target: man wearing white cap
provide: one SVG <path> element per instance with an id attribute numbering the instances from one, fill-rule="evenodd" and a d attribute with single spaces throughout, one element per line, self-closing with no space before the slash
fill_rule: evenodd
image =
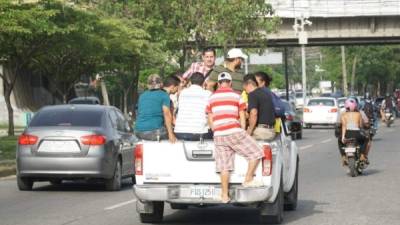
<path id="1" fill-rule="evenodd" d="M 240 69 L 242 63 L 249 57 L 245 54 L 244 54 L 242 50 L 238 48 L 233 48 L 228 51 L 227 56 L 223 65 L 214 66 L 209 75 L 207 82 L 207 89 L 211 91 L 214 91 L 217 83 L 217 79 L 219 74 L 223 72 L 228 72 L 232 77 L 232 86 L 233 90 L 240 92 L 242 91 L 243 87 L 242 88 L 242 83 L 244 75 L 236 71 Z"/>

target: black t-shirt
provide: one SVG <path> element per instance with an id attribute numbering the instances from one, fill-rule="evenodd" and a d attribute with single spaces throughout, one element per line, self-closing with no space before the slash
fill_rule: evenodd
<path id="1" fill-rule="evenodd" d="M 258 114 L 257 124 L 267 124 L 271 126 L 273 126 L 274 125 L 275 117 L 274 109 L 271 95 L 267 95 L 261 88 L 257 88 L 248 95 L 248 112 L 249 112 L 253 109 L 257 109 Z"/>

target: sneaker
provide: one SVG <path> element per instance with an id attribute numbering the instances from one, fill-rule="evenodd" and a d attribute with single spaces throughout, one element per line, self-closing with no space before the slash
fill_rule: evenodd
<path id="1" fill-rule="evenodd" d="M 244 182 L 242 185 L 243 187 L 248 188 L 260 187 L 264 186 L 263 182 L 261 181 L 253 180 L 249 182 Z"/>

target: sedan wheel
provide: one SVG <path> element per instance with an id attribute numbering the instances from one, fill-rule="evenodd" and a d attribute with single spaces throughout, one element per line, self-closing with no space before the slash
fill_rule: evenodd
<path id="1" fill-rule="evenodd" d="M 107 179 L 105 183 L 105 189 L 108 191 L 117 191 L 121 189 L 122 177 L 121 163 L 119 159 L 116 164 L 116 165 L 113 177 L 111 179 Z"/>
<path id="2" fill-rule="evenodd" d="M 20 191 L 31 191 L 33 187 L 33 183 L 34 183 L 31 179 L 27 178 L 23 178 L 19 176 L 17 176 L 17 185 Z"/>

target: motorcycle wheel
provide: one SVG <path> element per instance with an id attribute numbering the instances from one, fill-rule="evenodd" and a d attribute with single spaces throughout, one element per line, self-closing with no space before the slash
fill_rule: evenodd
<path id="1" fill-rule="evenodd" d="M 386 126 L 389 127 L 390 127 L 390 122 L 386 122 Z"/>
<path id="2" fill-rule="evenodd" d="M 358 174 L 356 167 L 356 162 L 354 157 L 349 157 L 348 160 L 348 164 L 350 171 L 350 176 L 353 177 L 357 176 Z"/>

